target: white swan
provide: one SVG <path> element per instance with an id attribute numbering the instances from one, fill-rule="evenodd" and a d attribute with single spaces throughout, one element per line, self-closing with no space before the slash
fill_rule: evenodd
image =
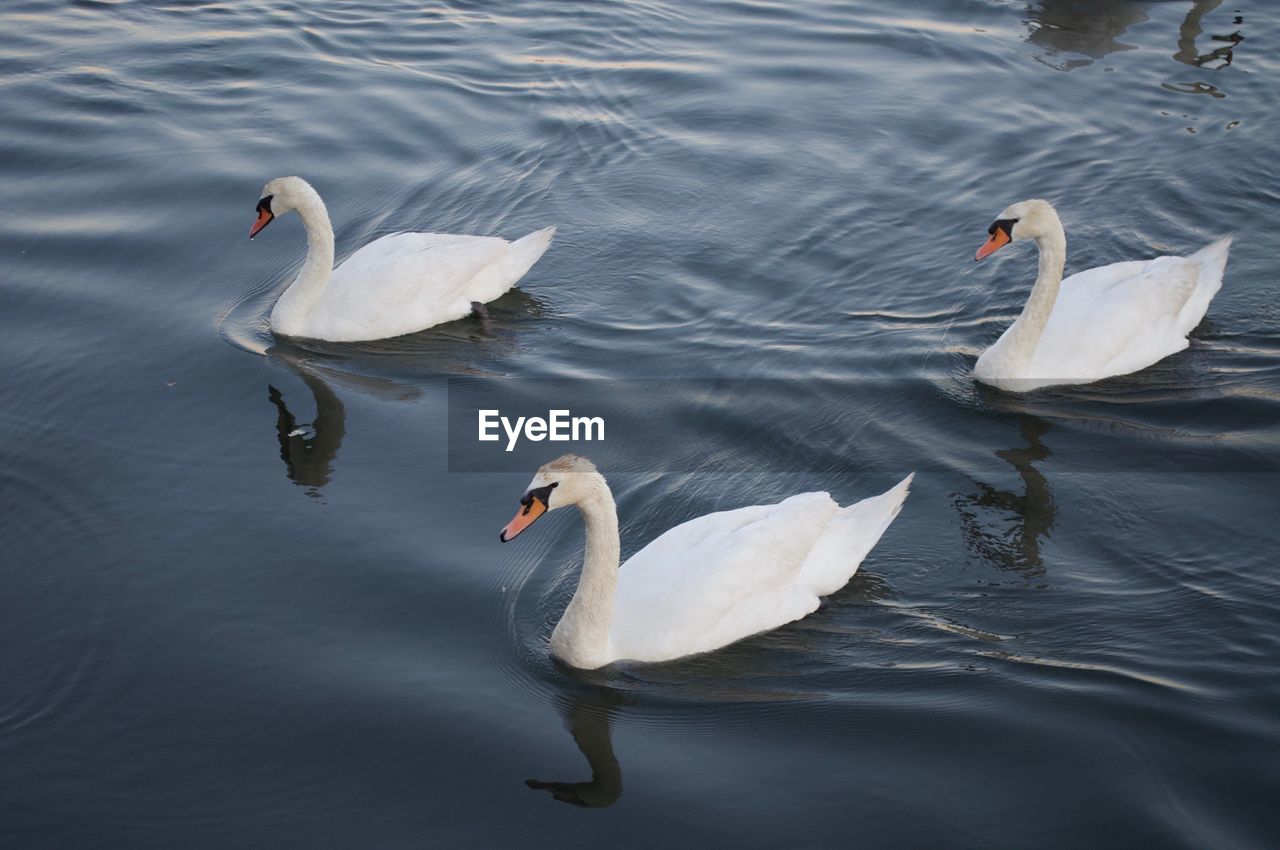
<path id="1" fill-rule="evenodd" d="M 296 278 L 277 301 L 269 321 L 277 334 L 342 342 L 381 339 L 415 332 L 441 323 L 462 318 L 508 291 L 544 253 L 556 232 L 554 227 L 543 228 L 512 243 L 499 238 L 414 232 L 386 235 L 357 250 L 339 268 L 333 268 L 334 236 L 325 205 L 315 190 L 300 177 L 282 177 L 267 182 L 257 205 L 258 217 L 250 232 L 251 239 L 277 216 L 296 209 L 303 221 L 309 242 L 306 259 Z"/>
<path id="2" fill-rule="evenodd" d="M 533 478 L 515 517 L 499 535 L 508 542 L 548 511 L 576 504 L 584 519 L 587 540 L 584 561 L 576 592 L 550 637 L 550 654 L 573 667 L 592 670 L 616 661 L 660 662 L 712 650 L 804 617 L 818 607 L 820 598 L 843 587 L 898 513 L 906 497 L 913 474 L 885 493 L 842 508 L 825 492 L 804 493 L 773 504 L 709 514 L 673 527 L 635 554 L 619 570 L 620 544 L 616 506 L 605 480 L 590 461 L 570 454 L 544 465 Z"/>
<path id="3" fill-rule="evenodd" d="M 1027 200 L 1006 208 L 988 230 L 989 239 L 974 255 L 979 261 L 1010 242 L 1033 238 L 1039 249 L 1039 275 L 1020 317 L 976 360 L 975 379 L 1006 390 L 1021 392 L 1052 385 L 1087 383 L 1140 370 L 1188 346 L 1187 336 L 1203 318 L 1211 300 L 1220 287 L 1232 237 L 1225 237 L 1189 257 L 1162 256 L 1146 261 L 1121 262 L 1087 270 L 1062 280 L 1066 251 L 1065 233 L 1055 209 L 1045 200 Z"/>

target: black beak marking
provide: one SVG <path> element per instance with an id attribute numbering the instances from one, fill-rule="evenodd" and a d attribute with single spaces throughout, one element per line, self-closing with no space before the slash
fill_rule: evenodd
<path id="1" fill-rule="evenodd" d="M 997 230 L 1003 231 L 1008 238 L 1012 241 L 1012 228 L 1020 219 L 1000 219 L 993 222 L 987 231 L 989 235 L 994 235 Z"/>
<path id="2" fill-rule="evenodd" d="M 254 229 L 251 229 L 249 238 L 252 239 L 276 217 L 271 208 L 271 202 L 274 196 L 268 195 L 259 200 L 255 208 L 256 212 L 259 214 L 258 219 L 261 223 L 261 227 L 255 223 Z M 266 219 L 261 218 L 265 213 Z"/>
<path id="3" fill-rule="evenodd" d="M 552 489 L 558 486 L 558 481 L 549 485 L 543 487 L 531 489 L 522 496 L 519 503 L 524 506 L 523 514 L 527 514 L 531 509 L 533 500 L 536 499 L 542 503 L 545 507 L 549 507 L 549 502 Z"/>

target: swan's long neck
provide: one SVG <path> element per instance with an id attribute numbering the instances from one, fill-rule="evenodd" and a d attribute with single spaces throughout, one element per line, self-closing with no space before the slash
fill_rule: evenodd
<path id="1" fill-rule="evenodd" d="M 1036 238 L 1039 255 L 1039 266 L 1037 279 L 1023 310 L 1009 332 L 1009 343 L 1019 358 L 1030 360 L 1049 319 L 1059 291 L 1065 265 L 1066 249 L 1066 238 L 1060 222 L 1055 215 L 1052 220 L 1053 227 L 1048 234 Z"/>
<path id="2" fill-rule="evenodd" d="M 307 316 L 322 295 L 332 274 L 334 254 L 334 235 L 326 207 L 317 193 L 308 185 L 296 192 L 295 207 L 302 220 L 307 234 L 308 248 L 306 258 L 296 279 L 279 299 L 272 313 L 271 320 L 273 329 L 287 335 L 300 335 Z"/>
<path id="3" fill-rule="evenodd" d="M 609 661 L 609 638 L 613 617 L 620 559 L 620 543 L 616 506 L 606 482 L 601 477 L 588 497 L 577 503 L 585 522 L 586 546 L 583 566 L 576 591 L 551 637 L 551 647 L 553 654 L 575 667 L 590 668 L 601 666 Z"/>

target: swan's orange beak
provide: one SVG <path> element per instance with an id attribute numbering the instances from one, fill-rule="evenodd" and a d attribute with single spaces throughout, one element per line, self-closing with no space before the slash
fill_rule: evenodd
<path id="1" fill-rule="evenodd" d="M 977 251 L 974 256 L 975 261 L 979 261 L 990 255 L 1002 247 L 1010 242 L 1010 237 L 1006 230 L 997 226 L 991 233 L 988 239 Z"/>
<path id="2" fill-rule="evenodd" d="M 249 238 L 252 239 L 275 218 L 273 213 L 268 209 L 260 205 L 258 211 L 258 216 L 249 234 Z"/>
<path id="3" fill-rule="evenodd" d="M 527 502 L 515 516 L 504 528 L 500 533 L 500 541 L 509 542 L 522 532 L 547 511 L 547 504 L 537 496 L 530 495 Z"/>

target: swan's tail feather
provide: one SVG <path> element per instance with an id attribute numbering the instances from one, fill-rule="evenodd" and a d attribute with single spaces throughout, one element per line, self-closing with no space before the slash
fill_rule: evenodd
<path id="1" fill-rule="evenodd" d="M 466 300 L 459 302 L 459 318 L 471 312 L 470 303 L 474 301 L 487 303 L 498 298 L 512 288 L 540 258 L 549 246 L 557 229 L 552 226 L 531 233 L 517 240 L 507 243 L 505 251 L 496 259 L 482 269 L 467 285 L 469 291 Z"/>
<path id="2" fill-rule="evenodd" d="M 556 233 L 556 226 L 552 225 L 533 232 L 511 243 L 510 247 L 512 260 L 524 263 L 524 268 L 519 274 L 526 272 L 545 252 L 549 247 Z"/>
<path id="3" fill-rule="evenodd" d="M 914 478 L 914 472 L 885 493 L 858 502 L 838 510 L 807 557 L 801 569 L 802 580 L 817 596 L 826 596 L 840 589 L 851 579 L 864 559 L 899 513 L 908 494 Z"/>
<path id="4" fill-rule="evenodd" d="M 1227 235 L 1217 240 L 1189 257 L 1189 259 L 1200 263 L 1208 268 L 1208 264 L 1217 263 L 1217 270 L 1220 274 L 1225 265 L 1230 248 L 1233 242 L 1233 235 Z"/>
<path id="5" fill-rule="evenodd" d="M 504 275 L 511 279 L 508 288 L 519 280 L 541 257 L 549 247 L 556 232 L 556 226 L 550 226 L 528 234 L 510 244 L 508 254 L 504 261 Z"/>
<path id="6" fill-rule="evenodd" d="M 1233 237 L 1227 235 L 1187 258 L 1199 266 L 1199 277 L 1195 290 L 1179 313 L 1178 322 L 1180 332 L 1184 335 L 1190 333 L 1203 318 L 1212 299 L 1221 287 Z"/>

